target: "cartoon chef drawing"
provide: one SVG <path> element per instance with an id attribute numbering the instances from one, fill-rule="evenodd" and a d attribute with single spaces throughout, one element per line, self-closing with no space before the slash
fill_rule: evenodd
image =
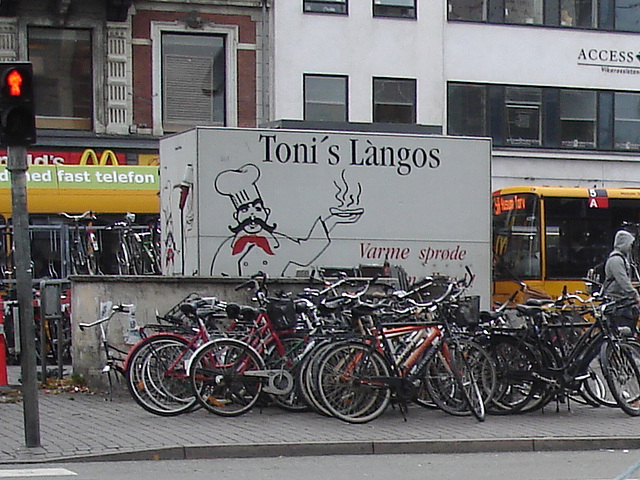
<path id="1" fill-rule="evenodd" d="M 266 207 L 257 185 L 260 175 L 260 169 L 254 164 L 246 164 L 237 169 L 226 170 L 218 174 L 214 182 L 214 188 L 219 194 L 229 197 L 234 207 L 233 218 L 237 224 L 228 227 L 233 234 L 222 242 L 213 256 L 210 273 L 214 275 L 229 275 L 248 276 L 260 271 L 266 271 L 275 275 L 286 276 L 291 266 L 306 267 L 312 264 L 327 248 L 331 242 L 330 233 L 337 224 L 347 224 L 357 222 L 364 212 L 363 208 L 343 205 L 329 208 L 329 214 L 324 219 L 320 216 L 314 220 L 306 236 L 302 238 L 295 238 L 279 231 L 275 223 L 269 224 L 270 209 Z"/>

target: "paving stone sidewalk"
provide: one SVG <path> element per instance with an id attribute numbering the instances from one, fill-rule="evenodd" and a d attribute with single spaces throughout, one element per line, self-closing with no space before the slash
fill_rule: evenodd
<path id="1" fill-rule="evenodd" d="M 435 410 L 412 407 L 405 422 L 397 410 L 389 410 L 381 417 L 365 425 L 351 425 L 310 412 L 290 413 L 274 407 L 255 409 L 244 416 L 233 418 L 218 417 L 201 410 L 175 417 L 159 417 L 146 412 L 124 394 L 115 396 L 111 402 L 102 394 L 65 393 L 48 394 L 38 391 L 41 447 L 26 448 L 22 403 L 0 403 L 0 464 L 77 460 L 202 458 L 295 455 L 499 451 L 567 450 L 574 449 L 640 449 L 640 418 L 629 417 L 619 409 L 587 407 L 573 403 L 570 412 L 565 405 L 548 407 L 544 412 L 509 416 L 489 416 L 482 424 L 471 417 L 454 417 Z"/>

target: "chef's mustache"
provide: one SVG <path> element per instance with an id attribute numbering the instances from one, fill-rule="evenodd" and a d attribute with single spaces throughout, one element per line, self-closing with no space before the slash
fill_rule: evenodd
<path id="1" fill-rule="evenodd" d="M 270 225 L 265 222 L 262 218 L 253 218 L 253 219 L 249 217 L 244 220 L 240 223 L 235 226 L 231 226 L 227 227 L 235 234 L 236 234 L 242 230 L 247 226 L 253 224 L 257 224 L 261 226 L 265 230 L 269 233 L 271 233 L 277 228 L 277 224 Z"/>

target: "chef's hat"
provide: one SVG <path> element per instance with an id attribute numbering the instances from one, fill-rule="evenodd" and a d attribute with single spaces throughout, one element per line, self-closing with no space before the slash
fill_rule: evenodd
<path id="1" fill-rule="evenodd" d="M 254 201 L 261 198 L 256 183 L 260 176 L 260 171 L 254 164 L 246 164 L 239 168 L 234 170 L 226 170 L 218 174 L 214 182 L 214 188 L 221 194 L 230 197 L 236 210 L 240 206 Z"/>

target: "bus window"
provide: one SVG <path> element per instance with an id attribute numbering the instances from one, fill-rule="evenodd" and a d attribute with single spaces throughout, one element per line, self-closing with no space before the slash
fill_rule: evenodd
<path id="1" fill-rule="evenodd" d="M 494 196 L 493 201 L 493 218 L 494 280 L 533 279 L 540 279 L 541 269 L 540 238 L 538 207 L 538 196 L 531 194 L 522 193 L 510 195 Z"/>
<path id="2" fill-rule="evenodd" d="M 550 197 L 545 197 L 546 231 L 546 265 L 547 279 L 576 279 L 584 277 L 589 269 L 603 261 L 611 248 L 610 241 L 612 237 L 613 221 L 610 208 L 588 208 L 588 198 Z"/>
<path id="3" fill-rule="evenodd" d="M 606 208 L 589 208 L 589 198 L 545 197 L 546 227 L 546 255 L 548 279 L 576 279 L 583 278 L 589 269 L 604 261 L 612 248 L 614 233 L 626 223 L 636 224 L 640 210 L 640 200 L 610 198 Z"/>

